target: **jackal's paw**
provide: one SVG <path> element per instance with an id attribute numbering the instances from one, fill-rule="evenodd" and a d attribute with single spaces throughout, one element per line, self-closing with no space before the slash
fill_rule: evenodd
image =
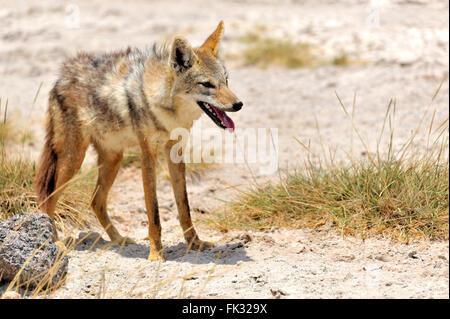
<path id="1" fill-rule="evenodd" d="M 132 244 L 136 244 L 136 242 L 132 239 L 128 237 L 124 237 L 120 236 L 120 237 L 115 238 L 111 240 L 113 244 L 125 245 Z"/>
<path id="2" fill-rule="evenodd" d="M 214 247 L 214 243 L 206 241 L 203 241 L 198 238 L 196 238 L 192 240 L 187 240 L 188 245 L 190 245 L 191 249 L 196 250 L 202 250 L 205 248 L 210 248 Z"/>
<path id="3" fill-rule="evenodd" d="M 150 251 L 150 253 L 148 257 L 148 260 L 151 261 L 164 261 L 165 259 L 162 253 L 163 252 L 154 252 Z"/>

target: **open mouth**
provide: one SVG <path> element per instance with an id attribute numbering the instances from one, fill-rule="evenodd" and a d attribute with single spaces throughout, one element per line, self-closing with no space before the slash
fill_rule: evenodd
<path id="1" fill-rule="evenodd" d="M 224 129 L 230 129 L 232 133 L 233 132 L 235 127 L 234 123 L 230 117 L 228 117 L 224 111 L 222 111 L 208 103 L 200 101 L 196 102 L 206 114 L 220 127 Z"/>

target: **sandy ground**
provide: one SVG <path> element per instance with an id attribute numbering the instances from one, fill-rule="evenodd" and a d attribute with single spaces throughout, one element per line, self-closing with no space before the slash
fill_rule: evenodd
<path id="1" fill-rule="evenodd" d="M 357 157 L 366 155 L 366 150 L 351 129 L 351 124 L 339 105 L 336 91 L 350 110 L 356 92 L 355 123 L 372 153 L 376 150 L 376 142 L 389 100 L 396 97 L 396 149 L 412 133 L 424 112 L 436 110 L 436 124 L 448 117 L 449 86 L 446 80 L 432 106 L 427 108 L 442 79 L 448 78 L 449 22 L 448 1 L 372 1 L 312 1 L 222 1 L 218 3 L 194 1 L 178 1 L 172 4 L 166 1 L 131 1 L 126 6 L 120 1 L 81 1 L 76 3 L 64 1 L 1 1 L 0 7 L 0 96 L 8 101 L 10 117 L 25 130 L 33 132 L 33 144 L 15 149 L 35 159 L 40 151 L 47 97 L 60 63 L 79 50 L 97 51 L 119 49 L 129 45 L 143 47 L 181 33 L 197 45 L 212 31 L 220 19 L 225 20 L 226 32 L 222 46 L 224 53 L 235 54 L 243 48 L 238 38 L 265 25 L 264 35 L 312 43 L 322 47 L 326 56 L 344 52 L 363 63 L 343 67 L 325 66 L 319 68 L 287 70 L 279 68 L 263 69 L 242 66 L 241 61 L 228 59 L 231 89 L 244 101 L 244 109 L 232 116 L 238 128 L 278 128 L 279 164 L 281 168 L 294 168 L 306 158 L 306 151 L 293 140 L 294 136 L 311 145 L 312 153 L 320 152 L 323 145 L 337 152 L 337 159 L 344 159 L 346 151 Z M 320 298 L 449 298 L 448 242 L 419 241 L 406 245 L 379 238 L 364 240 L 339 237 L 326 226 L 315 230 L 274 230 L 267 232 L 230 232 L 225 234 L 203 227 L 198 229 L 201 238 L 216 241 L 217 247 L 200 253 L 186 252 L 186 245 L 181 239 L 171 188 L 167 179 L 158 180 L 158 196 L 161 212 L 166 261 L 162 263 L 147 263 L 146 218 L 139 169 L 129 168 L 121 171 L 112 191 L 110 207 L 112 218 L 122 233 L 139 240 L 137 245 L 100 249 L 108 238 L 92 251 L 89 238 L 70 254 L 69 276 L 65 285 L 53 294 L 57 298 L 101 296 L 105 297 Z M 244 165 L 221 164 L 197 178 L 188 178 L 188 190 L 194 218 L 203 214 L 213 214 L 232 193 L 230 185 L 246 187 L 254 176 L 257 180 L 277 178 L 277 174 L 265 176 L 257 170 L 260 163 L 250 164 L 251 171 Z M 422 151 L 426 146 L 426 133 L 417 136 L 415 147 Z M 214 127 L 208 118 L 201 118 L 202 127 Z M 95 163 L 94 153 L 90 152 L 85 165 Z M 33 100 L 40 85 L 41 89 L 34 105 Z"/>

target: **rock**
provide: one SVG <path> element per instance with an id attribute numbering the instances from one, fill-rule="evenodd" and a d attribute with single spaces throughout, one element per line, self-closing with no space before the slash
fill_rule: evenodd
<path id="1" fill-rule="evenodd" d="M 27 212 L 12 217 L 5 222 L 0 222 L 0 276 L 5 280 L 12 281 L 20 271 L 19 282 L 23 283 L 28 282 L 31 286 L 35 286 L 43 281 L 51 286 L 55 285 L 61 281 L 67 273 L 68 263 L 68 257 L 63 254 L 58 246 L 54 244 L 54 228 L 53 221 L 45 214 L 39 212 L 33 213 L 25 213 Z"/>

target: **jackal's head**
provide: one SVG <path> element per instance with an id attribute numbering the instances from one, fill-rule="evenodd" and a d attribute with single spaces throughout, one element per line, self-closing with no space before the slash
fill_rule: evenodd
<path id="1" fill-rule="evenodd" d="M 231 91 L 228 87 L 228 76 L 222 60 L 218 57 L 219 45 L 220 40 L 223 33 L 223 22 L 221 21 L 216 29 L 199 48 L 192 48 L 187 40 L 177 36 L 172 43 L 169 61 L 170 65 L 174 72 L 175 76 L 174 85 L 175 97 L 183 100 L 183 103 L 188 103 L 196 108 L 200 108 L 221 128 L 234 130 L 234 124 L 231 118 L 224 112 L 234 112 L 238 111 L 242 108 L 243 104 Z"/>

